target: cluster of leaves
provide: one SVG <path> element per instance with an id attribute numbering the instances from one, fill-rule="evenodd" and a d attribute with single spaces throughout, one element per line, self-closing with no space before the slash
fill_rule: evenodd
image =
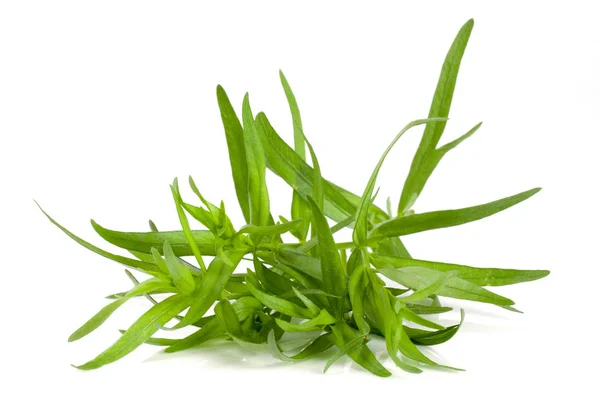
<path id="1" fill-rule="evenodd" d="M 442 326 L 423 315 L 449 312 L 451 308 L 440 305 L 439 296 L 493 304 L 514 311 L 513 301 L 484 288 L 536 280 L 547 275 L 548 271 L 483 268 L 413 259 L 401 241 L 401 236 L 472 222 L 494 214 L 527 199 L 540 189 L 535 189 L 474 207 L 414 214 L 411 208 L 440 159 L 479 128 L 479 123 L 463 136 L 441 147 L 437 145 L 445 128 L 460 62 L 473 26 L 471 19 L 460 30 L 446 57 L 428 118 L 411 122 L 396 136 L 377 164 L 361 197 L 323 179 L 315 151 L 304 135 L 296 99 L 284 75 L 280 75 L 293 120 L 294 148 L 289 147 L 275 131 L 264 113 L 252 114 L 248 94 L 244 97 L 240 122 L 222 86 L 217 88 L 217 96 L 227 141 L 235 190 L 247 225 L 236 230 L 226 213 L 223 203 L 217 206 L 204 198 L 191 178 L 189 182 L 200 206 L 182 200 L 177 180 L 170 186 L 182 230 L 161 232 L 150 221 L 150 233 L 132 233 L 109 230 L 92 221 L 93 228 L 106 241 L 130 252 L 134 258 L 113 254 L 96 247 L 71 233 L 46 214 L 51 222 L 84 247 L 137 271 L 150 275 L 149 279 L 139 282 L 127 271 L 135 286 L 129 291 L 108 296 L 114 300 L 70 336 L 69 341 L 80 339 L 98 327 L 120 306 L 133 297 L 146 296 L 154 305 L 127 329 L 117 341 L 94 359 L 77 367 L 85 370 L 97 368 L 121 358 L 144 343 L 166 347 L 165 352 L 180 351 L 210 340 L 232 340 L 245 348 L 269 352 L 278 359 L 294 362 L 317 355 L 332 347 L 336 348 L 325 369 L 345 354 L 374 375 L 389 376 L 390 372 L 378 361 L 367 344 L 372 335 L 384 338 L 388 353 L 396 365 L 407 372 L 416 373 L 424 366 L 448 368 L 428 359 L 417 346 L 430 346 L 445 342 L 454 336 L 463 321 L 451 326 Z M 413 160 L 395 217 L 388 202 L 388 210 L 384 211 L 373 204 L 376 177 L 388 152 L 404 133 L 417 125 L 425 125 L 423 137 Z M 291 218 L 275 222 L 270 211 L 269 197 L 265 177 L 268 168 L 293 188 Z M 159 329 L 178 329 L 189 326 L 198 328 L 190 335 L 179 340 L 154 337 Z M 333 234 L 345 228 L 352 229 L 352 242 L 336 242 Z M 188 220 L 190 216 L 204 226 L 207 230 L 192 230 Z M 297 243 L 285 243 L 280 236 L 289 232 L 297 239 Z M 244 259 L 253 265 L 243 273 L 235 272 Z M 301 339 L 289 339 L 296 332 L 305 332 Z M 305 162 L 307 148 L 312 166 Z M 182 258 L 193 257 L 197 266 Z M 168 328 L 164 325 L 174 320 L 175 326 Z M 206 266 L 204 258 L 213 257 Z M 330 227 L 328 218 L 336 223 Z"/>

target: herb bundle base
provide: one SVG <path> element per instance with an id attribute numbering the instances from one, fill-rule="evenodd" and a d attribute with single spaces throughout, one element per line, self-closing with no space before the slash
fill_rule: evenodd
<path id="1" fill-rule="evenodd" d="M 246 224 L 236 229 L 226 213 L 223 201 L 218 206 L 205 199 L 191 177 L 189 183 L 196 197 L 196 205 L 183 199 L 176 179 L 170 187 L 182 230 L 160 232 L 151 220 L 149 233 L 111 231 L 92 221 L 93 228 L 104 240 L 131 253 L 128 257 L 107 252 L 74 235 L 44 212 L 51 222 L 85 248 L 150 277 L 140 282 L 126 269 L 134 285 L 130 290 L 108 296 L 112 301 L 70 336 L 69 341 L 79 340 L 100 326 L 115 310 L 132 298 L 144 296 L 153 304 L 112 345 L 94 359 L 76 368 L 91 370 L 116 361 L 143 344 L 163 346 L 168 353 L 184 350 L 214 340 L 234 341 L 244 348 L 269 353 L 284 362 L 297 362 L 328 351 L 331 355 L 324 370 L 345 355 L 368 371 L 383 378 L 392 374 L 374 356 L 367 342 L 373 337 L 381 337 L 394 364 L 405 372 L 418 373 L 425 367 L 456 369 L 438 364 L 423 354 L 418 346 L 433 346 L 450 340 L 458 331 L 465 315 L 453 326 L 442 326 L 426 317 L 452 310 L 440 303 L 440 296 L 485 303 L 515 311 L 514 302 L 485 288 L 537 280 L 548 275 L 549 271 L 482 268 L 412 258 L 402 241 L 402 236 L 472 222 L 492 215 L 524 201 L 540 190 L 534 189 L 485 204 L 461 209 L 416 213 L 411 209 L 442 157 L 477 131 L 481 123 L 454 141 L 438 146 L 446 125 L 461 60 L 474 24 L 471 19 L 461 28 L 446 57 L 427 119 L 413 120 L 400 131 L 380 159 L 360 197 L 323 178 L 315 150 L 305 136 L 296 99 L 283 73 L 279 74 L 293 120 L 294 148 L 285 144 L 263 113 L 253 114 L 247 93 L 243 100 L 240 120 L 222 87 L 217 87 L 217 97 L 227 142 L 235 190 Z M 389 151 L 404 133 L 421 124 L 425 130 L 403 187 L 396 211 L 389 200 L 385 211 L 374 204 L 376 177 Z M 268 169 L 292 187 L 291 217 L 274 219 L 271 213 L 266 178 Z M 198 328 L 187 337 L 176 339 L 163 338 L 158 331 L 190 327 Z M 335 233 L 346 228 L 352 230 L 352 242 L 336 242 Z M 191 230 L 190 218 L 205 226 L 205 230 Z M 294 243 L 283 242 L 282 234 L 296 238 Z M 303 332 L 302 339 L 290 339 L 297 332 Z M 241 273 L 242 263 L 251 267 Z"/>

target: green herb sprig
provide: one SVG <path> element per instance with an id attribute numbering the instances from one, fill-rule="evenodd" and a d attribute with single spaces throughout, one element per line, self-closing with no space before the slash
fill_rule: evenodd
<path id="1" fill-rule="evenodd" d="M 243 98 L 241 121 L 222 86 L 217 86 L 217 98 L 227 141 L 234 187 L 246 224 L 237 229 L 226 213 L 224 204 L 215 205 L 204 198 L 192 178 L 188 183 L 197 197 L 195 204 L 182 199 L 177 179 L 170 185 L 181 231 L 159 231 L 151 220 L 149 233 L 111 231 L 92 221 L 93 229 L 108 242 L 131 253 L 129 257 L 114 254 L 90 244 L 66 229 L 44 212 L 50 221 L 83 247 L 150 277 L 141 283 L 126 270 L 134 285 L 130 290 L 108 296 L 112 301 L 70 336 L 69 341 L 79 340 L 100 326 L 112 313 L 131 298 L 146 296 L 153 306 L 130 326 L 115 343 L 91 361 L 76 367 L 85 370 L 94 369 L 118 360 L 145 343 L 164 347 L 167 353 L 184 350 L 211 340 L 233 341 L 249 350 L 267 352 L 285 362 L 296 362 L 328 351 L 332 354 L 324 370 L 346 355 L 374 375 L 385 377 L 391 374 L 377 359 L 367 343 L 373 338 L 381 337 L 393 362 L 405 372 L 419 373 L 423 367 L 456 369 L 438 364 L 422 353 L 418 346 L 431 346 L 446 342 L 457 333 L 465 316 L 462 309 L 459 323 L 445 327 L 426 317 L 452 310 L 440 304 L 440 296 L 491 304 L 516 312 L 513 301 L 485 288 L 537 280 L 548 275 L 550 271 L 482 268 L 412 258 L 401 240 L 404 235 L 459 225 L 485 218 L 522 202 L 538 192 L 538 188 L 484 204 L 461 209 L 414 213 L 412 208 L 442 157 L 480 129 L 480 122 L 458 139 L 438 147 L 446 125 L 461 60 L 474 24 L 470 19 L 459 31 L 445 59 L 427 119 L 412 120 L 395 137 L 375 167 L 360 197 L 323 178 L 314 148 L 304 134 L 297 101 L 283 72 L 280 77 L 293 121 L 294 149 L 281 139 L 263 112 L 253 114 L 248 94 Z M 404 134 L 420 124 L 426 126 L 402 190 L 395 217 L 390 203 L 385 211 L 373 204 L 377 175 L 389 151 Z M 272 217 L 266 179 L 268 169 L 293 188 L 290 220 L 280 215 L 278 222 Z M 160 329 L 174 330 L 190 326 L 196 327 L 195 332 L 179 340 L 155 336 Z M 352 242 L 337 242 L 334 235 L 342 229 L 352 229 Z M 292 244 L 282 240 L 283 233 L 289 233 L 298 240 Z M 204 226 L 207 230 L 192 230 L 190 218 Z M 251 261 L 251 268 L 235 273 L 242 262 Z M 303 340 L 291 339 L 296 332 L 304 332 Z M 399 285 L 390 287 L 382 277 Z M 312 165 L 306 162 L 306 148 Z M 164 326 L 176 320 L 172 329 Z"/>

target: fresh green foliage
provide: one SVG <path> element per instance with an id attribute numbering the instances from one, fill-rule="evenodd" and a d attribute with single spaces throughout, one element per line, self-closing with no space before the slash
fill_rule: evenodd
<path id="1" fill-rule="evenodd" d="M 391 375 L 374 354 L 368 342 L 383 339 L 391 361 L 403 371 L 419 374 L 425 368 L 453 369 L 430 360 L 418 346 L 434 346 L 448 341 L 459 331 L 466 314 L 461 308 L 459 322 L 448 327 L 435 322 L 428 316 L 453 311 L 441 303 L 440 296 L 485 303 L 515 312 L 514 301 L 485 288 L 533 281 L 547 276 L 550 271 L 484 268 L 412 258 L 401 240 L 401 236 L 473 222 L 503 211 L 533 196 L 539 188 L 487 203 L 462 209 L 415 213 L 411 209 L 442 157 L 480 129 L 480 122 L 464 135 L 442 146 L 437 146 L 446 126 L 460 65 L 473 25 L 472 19 L 462 27 L 447 54 L 427 119 L 413 120 L 397 134 L 378 161 L 360 197 L 324 178 L 315 150 L 304 133 L 298 102 L 285 75 L 279 74 L 292 119 L 294 143 L 293 149 L 280 137 L 263 112 L 253 113 L 247 93 L 242 100 L 240 120 L 223 87 L 217 86 L 217 98 L 225 133 L 234 187 L 245 222 L 233 224 L 222 201 L 218 206 L 205 199 L 191 176 L 188 182 L 197 202 L 185 202 L 176 178 L 170 188 L 181 230 L 161 232 L 151 220 L 149 232 L 124 232 L 107 229 L 92 220 L 92 228 L 107 242 L 128 252 L 133 258 L 108 252 L 76 236 L 43 211 L 50 221 L 82 247 L 151 277 L 141 282 L 126 270 L 134 287 L 106 297 L 113 300 L 71 335 L 69 341 L 79 340 L 97 329 L 123 304 L 145 297 L 153 304 L 105 351 L 77 369 L 94 369 L 120 359 L 144 343 L 164 347 L 166 353 L 182 351 L 215 340 L 231 340 L 247 350 L 269 353 L 283 362 L 297 362 L 331 350 L 324 372 L 345 356 L 373 374 L 384 378 Z M 384 210 L 375 205 L 376 179 L 393 146 L 411 128 L 424 124 L 424 132 L 406 179 L 395 215 L 390 198 Z M 267 169 L 287 183 L 292 189 L 291 215 L 273 218 L 267 183 Z M 176 331 L 185 327 L 197 329 L 184 337 L 170 339 L 152 336 L 159 330 Z M 337 241 L 337 231 L 351 228 L 352 242 Z M 191 228 L 196 222 L 203 226 L 202 230 Z M 297 241 L 285 242 L 290 233 Z M 306 161 L 306 148 L 310 155 L 310 166 Z M 292 338 L 301 332 L 303 339 Z"/>

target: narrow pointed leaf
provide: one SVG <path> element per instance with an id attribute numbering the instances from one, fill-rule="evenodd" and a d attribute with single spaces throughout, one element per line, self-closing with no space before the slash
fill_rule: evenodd
<path id="1" fill-rule="evenodd" d="M 446 56 L 428 115 L 430 118 L 437 117 L 448 118 L 460 64 L 470 36 L 474 23 L 471 18 L 459 31 Z M 398 215 L 404 215 L 412 206 L 423 189 L 431 171 L 427 171 L 427 174 L 422 174 L 422 164 L 436 148 L 446 126 L 446 122 L 438 122 L 427 126 L 413 160 L 401 194 L 398 210 Z"/>
<path id="2" fill-rule="evenodd" d="M 233 249 L 222 252 L 215 257 L 208 267 L 206 272 L 203 276 L 201 283 L 192 296 L 192 303 L 188 311 L 178 327 L 192 324 L 200 319 L 208 310 L 219 297 L 228 280 L 246 252 L 245 250 Z"/>
<path id="3" fill-rule="evenodd" d="M 189 222 L 185 213 L 183 209 L 181 196 L 179 190 L 177 179 L 175 179 L 171 187 L 172 195 L 174 199 L 178 216 L 183 229 L 184 234 L 187 240 L 191 250 L 198 264 L 202 271 L 206 271 L 206 267 L 197 244 L 190 228 Z M 171 247 L 169 245 L 169 249 L 174 258 L 174 254 Z"/>
<path id="4" fill-rule="evenodd" d="M 270 211 L 268 191 L 267 191 L 265 174 L 266 166 L 264 155 L 261 142 L 255 127 L 255 123 L 250 106 L 248 93 L 244 98 L 242 112 L 244 128 L 244 138 L 245 144 L 248 175 L 248 193 L 250 205 L 250 219 L 249 223 L 258 226 L 265 226 L 269 224 Z"/>
<path id="5" fill-rule="evenodd" d="M 295 355 L 290 357 L 295 360 L 300 360 L 307 359 L 313 357 L 322 353 L 333 346 L 333 343 L 330 339 L 331 333 L 326 333 L 319 336 L 315 339 L 306 347 L 302 351 Z"/>
<path id="6" fill-rule="evenodd" d="M 397 135 L 383 153 L 371 175 L 363 193 L 360 203 L 357 210 L 356 219 L 353 235 L 353 241 L 359 246 L 364 244 L 367 238 L 369 209 L 372 202 L 373 193 L 377 176 L 386 157 L 398 140 L 411 128 L 420 125 L 444 121 L 444 118 L 431 118 L 427 119 L 415 120 L 406 125 Z"/>
<path id="7" fill-rule="evenodd" d="M 288 322 L 280 319 L 276 319 L 276 324 L 280 327 L 286 332 L 306 332 L 318 330 L 323 330 L 324 326 L 336 323 L 337 320 L 330 315 L 326 310 L 321 310 L 319 314 L 313 318 L 305 322 L 299 324 L 293 323 Z"/>
<path id="8" fill-rule="evenodd" d="M 373 265 L 379 268 L 391 267 L 395 268 L 414 267 L 422 267 L 442 272 L 457 272 L 459 278 L 470 282 L 480 286 L 502 286 L 537 280 L 549 275 L 550 271 L 544 270 L 524 270 L 510 269 L 488 268 L 477 268 L 464 265 L 413 259 L 377 255 L 370 258 Z"/>
<path id="9" fill-rule="evenodd" d="M 311 319 L 313 316 L 309 310 L 287 300 L 282 299 L 264 292 L 260 290 L 250 283 L 246 283 L 251 294 L 264 305 L 283 314 L 289 315 L 293 317 Z"/>
<path id="10" fill-rule="evenodd" d="M 131 297 L 124 297 L 116 300 L 110 303 L 104 307 L 96 314 L 89 320 L 74 332 L 71 335 L 67 341 L 72 342 L 80 339 L 92 332 L 96 329 L 110 317 L 110 315 L 126 302 Z"/>
<path id="11" fill-rule="evenodd" d="M 323 288 L 326 292 L 340 297 L 340 299 L 330 299 L 333 309 L 333 315 L 337 317 L 341 313 L 343 305 L 343 300 L 346 294 L 346 278 L 339 254 L 330 229 L 326 219 L 322 212 L 314 201 L 309 197 L 308 199 L 313 217 L 313 225 L 316 231 L 319 244 L 319 253 L 321 269 L 323 277 Z"/>
<path id="12" fill-rule="evenodd" d="M 225 331 L 217 318 L 213 318 L 200 329 L 184 338 L 180 339 L 175 343 L 169 345 L 164 351 L 167 353 L 172 353 L 188 349 L 206 342 L 206 341 L 224 336 Z"/>
<path id="13" fill-rule="evenodd" d="M 219 85 L 217 88 L 217 98 L 226 137 L 235 189 L 240 207 L 247 222 L 250 222 L 250 208 L 248 194 L 248 182 L 249 182 L 246 158 L 246 153 L 243 128 L 224 89 Z"/>
<path id="14" fill-rule="evenodd" d="M 94 369 L 115 361 L 130 353 L 147 340 L 158 330 L 158 327 L 165 324 L 189 306 L 190 299 L 179 294 L 170 297 L 157 304 L 145 313 L 110 347 L 93 360 L 76 367 L 79 369 L 87 370 Z"/>
<path id="15" fill-rule="evenodd" d="M 375 375 L 382 377 L 389 377 L 391 374 L 377 359 L 368 346 L 363 343 L 358 348 L 346 353 L 359 365 Z M 361 335 L 357 335 L 357 332 L 345 323 L 339 323 L 331 326 L 333 334 L 330 338 L 338 348 L 342 348 L 357 338 L 364 338 L 365 336 Z"/>
<path id="16" fill-rule="evenodd" d="M 44 215 L 49 219 L 51 223 L 55 225 L 77 243 L 89 250 L 104 257 L 145 273 L 155 275 L 159 275 L 160 271 L 156 265 L 133 259 L 113 254 L 97 247 L 75 235 L 62 226 L 43 210 L 36 201 L 36 203 Z"/>
<path id="17" fill-rule="evenodd" d="M 461 310 L 461 318 L 459 324 L 448 327 L 442 330 L 432 332 L 408 327 L 403 327 L 409 336 L 411 341 L 417 345 L 431 346 L 443 343 L 451 339 L 459 330 L 464 320 L 464 310 Z"/>
<path id="18" fill-rule="evenodd" d="M 529 198 L 541 190 L 540 188 L 536 188 L 518 194 L 495 201 L 477 206 L 453 210 L 449 210 L 430 212 L 405 216 L 383 222 L 375 226 L 369 234 L 370 239 L 375 240 L 377 238 L 399 236 L 407 235 L 429 230 L 443 228 L 460 225 L 479 220 L 497 213 L 513 206 Z"/>
<path id="19" fill-rule="evenodd" d="M 500 306 L 507 305 L 509 306 L 515 304 L 512 300 L 496 294 L 485 289 L 473 283 L 464 280 L 458 277 L 453 277 L 448 281 L 438 290 L 437 294 L 442 296 L 494 304 Z M 379 269 L 378 272 L 406 287 L 418 290 L 428 286 L 435 280 L 439 278 L 441 272 L 425 268 L 417 267 L 407 267 L 398 269 Z"/>
<path id="20" fill-rule="evenodd" d="M 188 241 L 183 231 L 143 232 L 123 232 L 111 230 L 104 228 L 92 220 L 91 222 L 94 229 L 104 240 L 118 247 L 128 250 L 138 251 L 144 253 L 149 253 L 153 247 L 162 252 L 164 241 L 169 242 L 176 256 L 192 256 L 193 254 Z M 216 252 L 214 235 L 210 231 L 204 230 L 192 230 L 191 232 L 195 243 L 197 244 L 201 254 L 214 256 Z"/>
<path id="21" fill-rule="evenodd" d="M 327 372 L 328 369 L 338 360 L 345 355 L 349 354 L 351 352 L 355 352 L 361 347 L 365 345 L 369 340 L 367 336 L 358 336 L 345 344 L 345 345 L 338 349 L 328 361 L 324 368 L 323 373 Z"/>
<path id="22" fill-rule="evenodd" d="M 182 264 L 174 254 L 168 242 L 165 242 L 163 248 L 163 252 L 165 256 L 165 260 L 174 284 L 183 294 L 188 295 L 192 293 L 196 288 L 196 284 L 190 270 Z"/>

